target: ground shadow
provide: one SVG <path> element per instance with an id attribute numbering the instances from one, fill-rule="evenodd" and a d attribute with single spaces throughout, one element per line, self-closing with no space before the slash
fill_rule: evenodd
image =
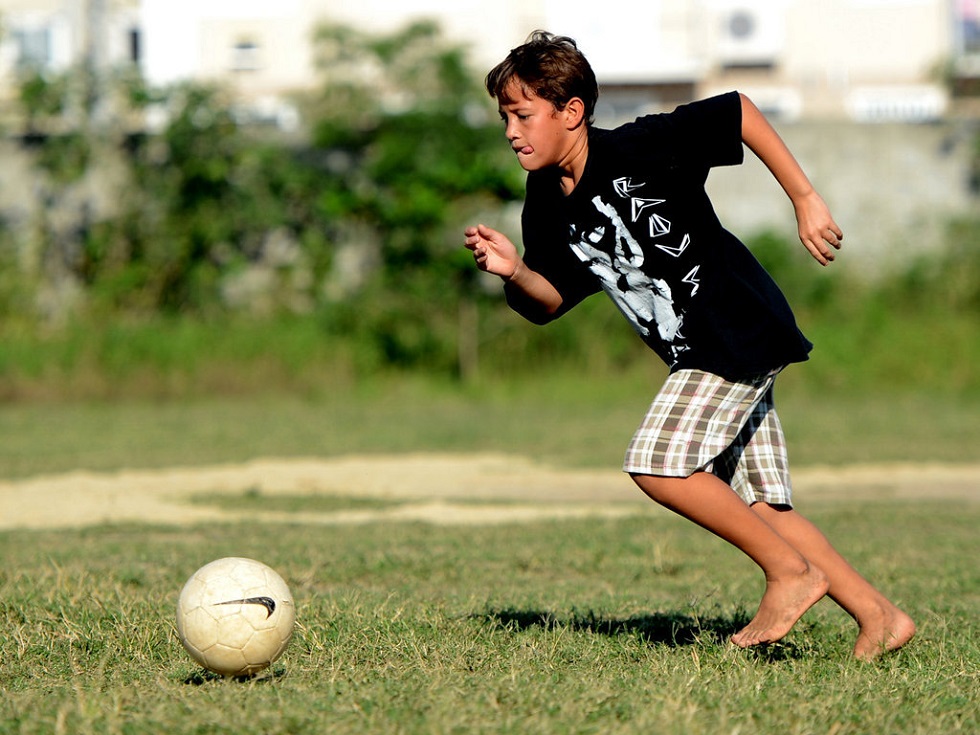
<path id="1" fill-rule="evenodd" d="M 657 612 L 620 619 L 598 616 L 591 612 L 560 617 L 549 611 L 512 609 L 489 610 L 474 616 L 502 629 L 515 632 L 522 632 L 534 629 L 564 629 L 608 636 L 637 636 L 648 644 L 675 647 L 695 645 L 727 644 L 732 635 L 750 622 L 748 615 L 736 614 L 730 617 L 705 617 L 675 612 Z M 782 641 L 776 644 L 749 649 L 749 653 L 767 661 L 800 658 L 800 653 L 793 644 Z"/>
<path id="2" fill-rule="evenodd" d="M 286 669 L 281 666 L 275 666 L 251 676 L 240 676 L 228 677 L 203 669 L 198 669 L 182 679 L 184 685 L 201 686 L 215 682 L 233 681 L 242 683 L 246 682 L 263 683 L 280 679 L 286 677 Z"/>

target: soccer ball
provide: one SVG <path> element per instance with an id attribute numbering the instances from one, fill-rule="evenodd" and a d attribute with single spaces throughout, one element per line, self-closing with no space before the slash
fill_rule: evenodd
<path id="1" fill-rule="evenodd" d="M 177 632 L 184 647 L 194 660 L 210 671 L 226 676 L 250 676 L 266 668 L 279 658 L 286 648 L 293 631 L 295 619 L 295 606 L 288 587 L 280 575 L 263 563 L 247 558 L 229 557 L 215 560 L 196 571 L 185 584 L 179 596 L 176 618 Z"/>

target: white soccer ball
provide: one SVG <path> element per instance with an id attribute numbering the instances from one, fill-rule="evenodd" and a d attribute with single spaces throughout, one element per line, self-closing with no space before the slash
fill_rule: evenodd
<path id="1" fill-rule="evenodd" d="M 202 567 L 191 576 L 180 593 L 176 617 L 177 632 L 184 647 L 193 659 L 210 671 L 226 676 L 250 676 L 266 668 L 279 658 L 286 648 L 294 629 L 295 607 L 289 588 L 281 576 L 265 564 L 248 558 L 230 557 L 216 560 Z"/>

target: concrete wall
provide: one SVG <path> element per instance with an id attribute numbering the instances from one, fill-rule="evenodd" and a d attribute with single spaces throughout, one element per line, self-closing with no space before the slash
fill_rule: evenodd
<path id="1" fill-rule="evenodd" d="M 942 246 L 943 224 L 953 217 L 968 215 L 980 216 L 980 196 L 970 187 L 970 165 L 975 127 L 960 122 L 934 125 L 801 123 L 776 127 L 822 195 L 845 233 L 846 252 L 842 261 L 873 276 L 887 270 L 890 264 Z M 743 166 L 714 170 L 709 179 L 709 191 L 722 222 L 736 234 L 746 238 L 761 230 L 772 229 L 797 242 L 793 208 L 773 177 L 748 149 Z"/>

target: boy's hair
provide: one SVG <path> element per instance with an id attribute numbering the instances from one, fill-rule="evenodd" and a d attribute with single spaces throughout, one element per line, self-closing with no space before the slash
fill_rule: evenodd
<path id="1" fill-rule="evenodd" d="M 591 126 L 598 95 L 598 87 L 593 70 L 573 39 L 539 30 L 532 33 L 524 44 L 511 50 L 507 57 L 487 74 L 485 84 L 490 96 L 499 101 L 508 101 L 507 87 L 511 81 L 516 81 L 525 93 L 529 92 L 553 104 L 557 110 L 563 110 L 568 101 L 574 97 L 581 98 L 585 107 L 584 121 Z"/>

